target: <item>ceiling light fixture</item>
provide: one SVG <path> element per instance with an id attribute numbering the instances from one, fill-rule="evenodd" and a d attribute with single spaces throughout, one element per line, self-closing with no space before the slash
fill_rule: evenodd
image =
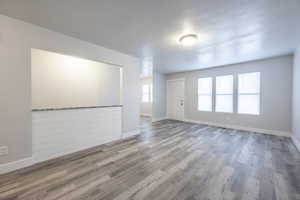
<path id="1" fill-rule="evenodd" d="M 179 42 L 184 46 L 191 46 L 195 45 L 198 40 L 198 36 L 195 34 L 186 34 L 188 35 L 183 35 L 183 36 L 179 38 Z"/>

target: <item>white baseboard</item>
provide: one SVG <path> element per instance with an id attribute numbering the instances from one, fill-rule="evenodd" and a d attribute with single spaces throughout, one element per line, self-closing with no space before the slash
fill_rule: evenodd
<path id="1" fill-rule="evenodd" d="M 140 134 L 140 130 L 138 129 L 136 130 L 135 130 L 127 132 L 123 132 L 122 137 L 122 139 L 124 139 L 128 138 L 133 137 Z"/>
<path id="2" fill-rule="evenodd" d="M 35 164 L 35 162 L 33 158 L 32 157 L 28 157 L 30 158 L 27 158 L 20 160 L 4 164 L 0 164 L 0 174 L 4 174 L 7 173 L 23 168 L 28 167 Z"/>
<path id="3" fill-rule="evenodd" d="M 300 141 L 294 136 L 291 137 L 291 138 L 294 144 L 300 153 Z"/>
<path id="4" fill-rule="evenodd" d="M 46 159 L 42 161 L 36 158 L 35 160 L 34 156 L 33 154 L 33 157 L 31 157 L 16 161 L 8 163 L 2 164 L 0 164 L 0 175 L 15 171 L 20 169 L 32 166 L 36 164 L 41 163 L 45 161 L 52 160 L 50 159 Z M 131 137 L 133 137 L 140 134 L 140 130 L 139 129 L 127 132 L 123 132 L 121 140 L 127 139 Z M 67 155 L 75 152 L 70 152 L 67 154 L 62 155 L 62 156 Z"/>
<path id="5" fill-rule="evenodd" d="M 274 130 L 269 130 L 256 128 L 246 127 L 235 125 L 221 124 L 223 123 L 208 122 L 193 120 L 186 119 L 185 121 L 188 122 L 193 123 L 202 124 L 219 127 L 234 129 L 239 130 L 254 132 L 259 133 L 271 135 L 282 136 L 287 137 L 291 137 L 291 132 L 287 132 Z"/>
<path id="6" fill-rule="evenodd" d="M 152 117 L 152 115 L 150 114 L 141 113 L 141 116 L 148 117 Z"/>
<path id="7" fill-rule="evenodd" d="M 168 119 L 167 117 L 162 117 L 160 118 L 154 118 L 153 117 L 152 122 L 156 122 Z"/>
<path id="8" fill-rule="evenodd" d="M 294 137 L 291 137 L 291 133 L 278 131 L 261 129 L 245 127 L 232 125 L 228 125 L 219 123 L 207 122 L 192 120 L 184 120 L 187 122 L 201 124 L 205 124 L 207 125 L 221 127 L 233 129 L 248 131 L 260 133 L 272 135 L 283 136 L 292 138 L 292 140 L 299 151 L 300 151 L 300 141 Z M 11 172 L 20 169 L 31 166 L 38 163 L 33 157 L 29 157 L 24 159 L 4 164 L 0 164 L 0 174 L 3 174 Z M 132 131 L 126 132 L 125 131 L 122 135 L 122 139 L 133 137 L 140 134 L 140 130 L 138 129 Z M 165 117 L 161 118 L 153 119 L 153 122 L 159 121 L 167 119 L 167 117 Z"/>

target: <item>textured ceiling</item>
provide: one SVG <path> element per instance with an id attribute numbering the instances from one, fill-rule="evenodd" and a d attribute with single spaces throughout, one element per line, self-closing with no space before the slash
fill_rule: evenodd
<path id="1" fill-rule="evenodd" d="M 152 61 L 156 70 L 166 73 L 211 67 L 247 61 L 292 53 L 300 42 L 300 0 L 294 0 L 160 0 L 62 0 L 0 0 L 0 13 L 5 15 L 23 20 L 62 33 L 131 55 L 137 56 L 146 61 L 147 65 Z M 184 48 L 178 44 L 178 38 L 186 33 L 197 33 L 201 39 L 198 44 L 190 48 Z"/>

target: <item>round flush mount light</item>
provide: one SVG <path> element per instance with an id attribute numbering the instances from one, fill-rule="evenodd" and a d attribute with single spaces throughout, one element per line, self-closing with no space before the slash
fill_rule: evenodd
<path id="1" fill-rule="evenodd" d="M 184 35 L 179 38 L 180 45 L 181 43 L 184 46 L 192 46 L 196 44 L 198 40 L 198 36 L 195 34 L 186 34 L 188 35 Z"/>

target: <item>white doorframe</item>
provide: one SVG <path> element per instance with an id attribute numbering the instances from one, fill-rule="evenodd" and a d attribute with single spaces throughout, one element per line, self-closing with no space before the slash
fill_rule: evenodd
<path id="1" fill-rule="evenodd" d="M 169 97 L 168 92 L 169 84 L 172 82 L 182 81 L 183 83 L 183 91 L 184 89 L 183 93 L 184 91 L 183 99 L 184 103 L 183 104 L 183 119 L 181 120 L 185 121 L 185 79 L 183 78 L 180 78 L 176 79 L 171 79 L 167 80 L 167 93 L 166 97 L 167 95 L 166 101 L 167 99 L 167 118 L 170 119 L 169 112 L 170 114 L 169 110 L 168 101 L 169 103 L 168 97 L 169 99 L 168 95 Z"/>

